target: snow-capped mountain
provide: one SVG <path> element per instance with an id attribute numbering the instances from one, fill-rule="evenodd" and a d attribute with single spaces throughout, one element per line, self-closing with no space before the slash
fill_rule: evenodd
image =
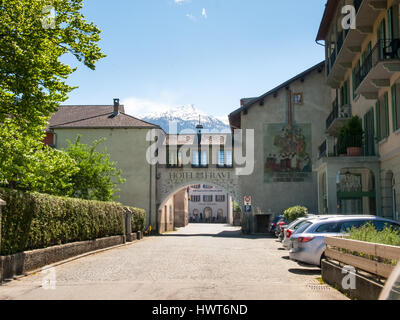
<path id="1" fill-rule="evenodd" d="M 204 128 L 204 132 L 215 132 L 217 133 L 222 132 L 227 133 L 231 131 L 228 123 L 228 119 L 226 116 L 226 121 L 207 114 L 199 110 L 192 105 L 188 106 L 184 106 L 175 108 L 162 112 L 154 113 L 142 116 L 141 119 L 148 122 L 158 125 L 165 131 L 168 133 L 179 133 L 183 130 L 195 130 L 195 128 L 199 123 L 199 118 L 200 116 L 200 121 Z M 170 132 L 170 126 L 171 123 L 176 123 L 177 127 L 177 132 Z"/>

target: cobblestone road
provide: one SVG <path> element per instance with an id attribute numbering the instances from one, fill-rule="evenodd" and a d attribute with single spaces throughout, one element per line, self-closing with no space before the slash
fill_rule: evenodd
<path id="1" fill-rule="evenodd" d="M 57 281 L 55 290 L 44 290 L 42 286 L 43 274 L 33 275 L 10 282 L 0 287 L 0 299 L 133 299 L 137 300 L 194 299 L 220 300 L 241 299 L 279 299 L 298 300 L 321 299 L 346 299 L 341 293 L 325 285 L 321 285 L 317 280 L 320 276 L 320 269 L 300 266 L 295 262 L 288 260 L 288 252 L 281 249 L 281 244 L 272 238 L 252 236 L 244 237 L 237 228 L 223 225 L 189 225 L 188 227 L 164 236 L 147 238 L 134 244 L 96 254 L 55 267 Z"/>

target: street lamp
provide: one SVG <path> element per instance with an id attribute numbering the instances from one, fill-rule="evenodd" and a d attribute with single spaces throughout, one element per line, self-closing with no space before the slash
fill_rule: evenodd
<path id="1" fill-rule="evenodd" d="M 199 168 L 201 165 L 201 145 L 202 135 L 202 131 L 204 128 L 201 124 L 201 119 L 199 114 L 199 123 L 196 127 L 197 132 L 198 144 L 198 162 Z"/>

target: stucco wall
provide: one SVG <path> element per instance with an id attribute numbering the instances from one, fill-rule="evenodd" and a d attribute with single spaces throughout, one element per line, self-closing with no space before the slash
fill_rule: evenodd
<path id="1" fill-rule="evenodd" d="M 174 210 L 175 218 L 174 216 L 175 221 L 174 222 L 175 227 L 180 228 L 184 227 L 188 225 L 189 220 L 188 215 L 189 217 L 188 200 L 188 195 L 187 188 L 184 188 L 174 195 Z"/>
<path id="2" fill-rule="evenodd" d="M 272 94 L 266 98 L 262 107 L 257 103 L 250 108 L 246 116 L 242 111 L 242 129 L 255 129 L 255 170 L 251 176 L 239 176 L 239 185 L 242 194 L 251 195 L 254 209 L 266 213 L 278 213 L 293 205 L 303 205 L 307 207 L 313 212 L 317 212 L 318 205 L 317 192 L 317 180 L 316 173 L 312 172 L 312 181 L 306 182 L 282 182 L 264 183 L 264 166 L 265 162 L 264 155 L 264 130 L 265 124 L 284 124 L 287 120 L 288 93 L 286 89 L 281 89 L 275 98 Z M 290 85 L 292 93 L 304 93 L 304 105 L 294 105 L 294 119 L 297 124 L 312 124 L 312 159 L 314 164 L 318 156 L 318 148 L 324 139 L 326 127 L 326 120 L 330 112 L 331 98 L 331 90 L 325 85 L 324 72 L 314 71 L 305 77 L 305 81 L 298 80 Z"/>
<path id="3" fill-rule="evenodd" d="M 148 129 L 56 129 L 56 147 L 60 149 L 68 147 L 67 140 L 74 141 L 79 133 L 81 136 L 81 142 L 87 144 L 91 144 L 97 139 L 106 138 L 105 142 L 98 146 L 99 151 L 105 149 L 110 155 L 111 160 L 117 162 L 117 168 L 122 169 L 122 177 L 126 179 L 125 183 L 119 186 L 120 190 L 117 194 L 119 197 L 118 201 L 125 205 L 132 206 L 145 209 L 147 213 L 147 224 L 151 223 L 154 230 L 156 226 L 156 209 L 155 205 L 156 197 L 155 168 L 150 166 L 146 160 L 146 152 L 150 142 L 146 141 L 146 136 Z M 152 178 L 150 180 L 150 169 Z"/>

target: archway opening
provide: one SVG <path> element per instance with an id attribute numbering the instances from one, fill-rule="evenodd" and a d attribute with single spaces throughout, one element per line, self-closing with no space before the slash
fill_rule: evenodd
<path id="1" fill-rule="evenodd" d="M 190 224 L 226 224 L 240 226 L 242 217 L 239 203 L 234 193 L 214 183 L 198 182 L 180 186 L 175 190 L 169 193 L 167 197 L 158 206 L 157 230 L 160 234 L 173 231 L 179 228 L 183 228 Z M 172 217 L 171 213 L 164 208 L 172 208 Z"/>

